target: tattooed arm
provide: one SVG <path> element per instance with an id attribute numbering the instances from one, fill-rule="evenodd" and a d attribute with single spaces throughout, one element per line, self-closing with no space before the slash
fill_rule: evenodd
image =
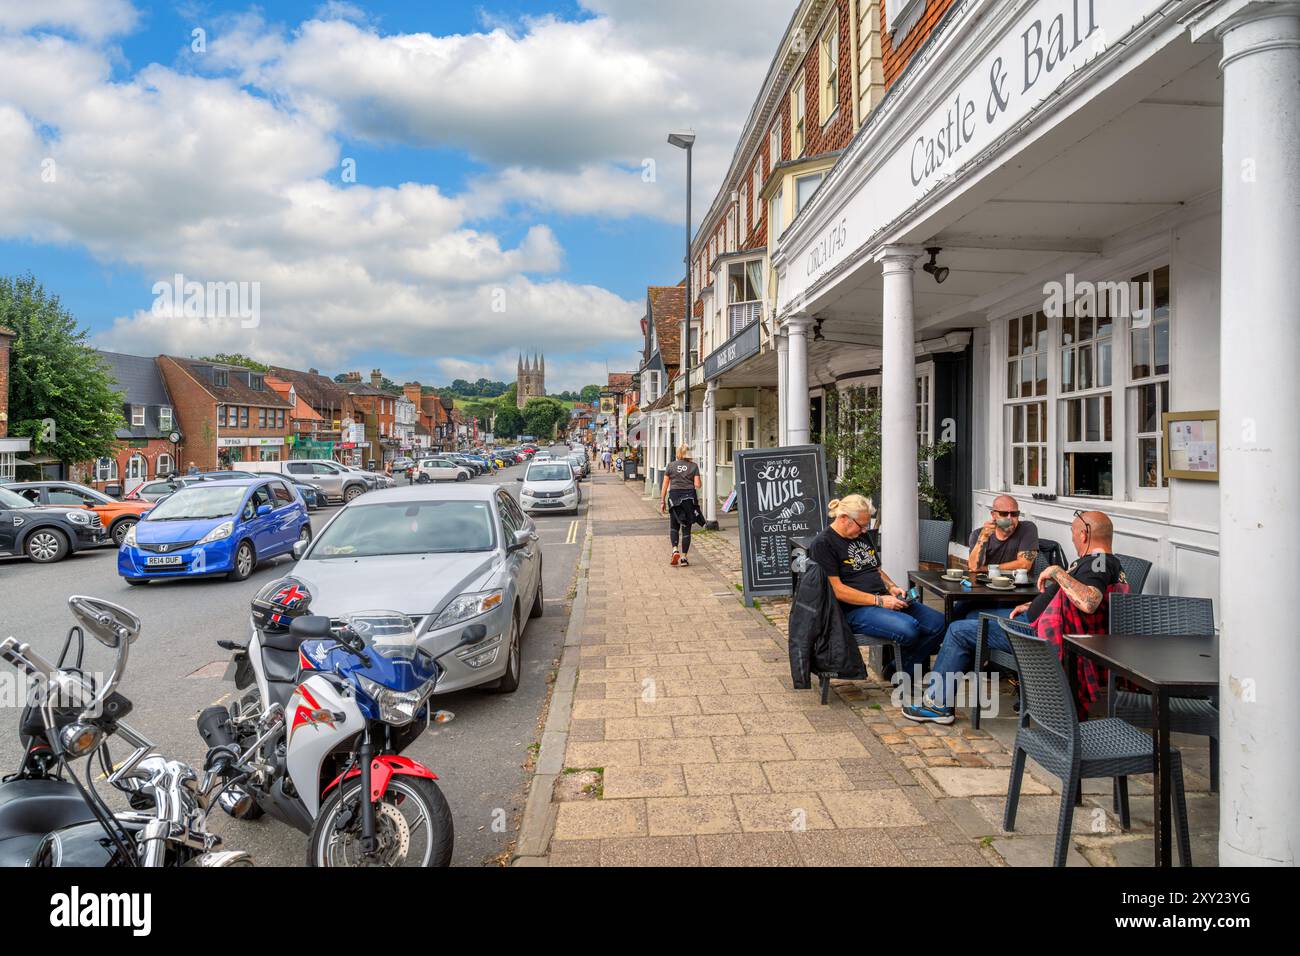
<path id="1" fill-rule="evenodd" d="M 1048 567 L 1040 576 L 1038 583 L 1039 589 L 1043 590 L 1049 582 L 1055 582 L 1075 606 L 1085 613 L 1094 613 L 1103 601 L 1103 594 L 1097 587 L 1085 584 L 1072 577 L 1062 568 L 1058 566 Z"/>

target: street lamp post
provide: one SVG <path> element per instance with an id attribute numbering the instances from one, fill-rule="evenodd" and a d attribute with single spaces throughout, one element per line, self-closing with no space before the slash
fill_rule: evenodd
<path id="1" fill-rule="evenodd" d="M 691 362 L 690 335 L 693 312 L 691 291 L 692 193 L 692 159 L 695 134 L 691 132 L 675 132 L 668 136 L 669 145 L 686 150 L 686 200 L 685 301 L 683 338 L 684 348 L 683 362 L 684 376 L 684 402 L 682 435 L 684 444 L 690 445 L 691 385 Z"/>

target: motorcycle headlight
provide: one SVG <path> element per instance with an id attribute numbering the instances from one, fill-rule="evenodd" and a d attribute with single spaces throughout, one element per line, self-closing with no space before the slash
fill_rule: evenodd
<path id="1" fill-rule="evenodd" d="M 382 721 L 397 726 L 402 726 L 414 720 L 417 713 L 434 688 L 437 679 L 428 681 L 420 687 L 412 691 L 398 691 L 384 686 L 358 673 L 357 677 L 361 689 L 377 703 Z"/>
<path id="2" fill-rule="evenodd" d="M 502 602 L 505 594 L 499 589 L 488 591 L 467 593 L 454 598 L 443 610 L 433 624 L 432 629 L 438 629 L 451 626 L 485 613 L 496 607 Z"/>
<path id="3" fill-rule="evenodd" d="M 72 511 L 67 513 L 67 517 L 70 522 L 77 525 L 86 526 L 90 525 L 90 518 L 88 513 L 84 511 Z"/>
<path id="4" fill-rule="evenodd" d="M 136 525 L 132 524 L 128 529 L 123 537 L 122 543 L 122 547 L 136 547 Z"/>
<path id="5" fill-rule="evenodd" d="M 233 521 L 225 521 L 213 529 L 197 543 L 201 545 L 223 540 L 230 537 L 233 533 L 234 526 Z"/>

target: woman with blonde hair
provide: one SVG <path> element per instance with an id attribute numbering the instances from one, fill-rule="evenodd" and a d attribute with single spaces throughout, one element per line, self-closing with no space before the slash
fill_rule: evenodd
<path id="1" fill-rule="evenodd" d="M 930 655 L 936 652 L 944 637 L 945 619 L 941 612 L 925 606 L 917 594 L 911 597 L 886 574 L 881 565 L 878 536 L 869 526 L 876 510 L 870 499 L 854 493 L 831 502 L 829 508 L 830 524 L 815 540 L 807 553 L 825 572 L 835 596 L 839 601 L 853 633 L 899 642 L 903 650 L 903 660 L 894 664 L 908 675 L 918 662 L 924 670 Z"/>
<path id="2" fill-rule="evenodd" d="M 661 491 L 661 513 L 666 512 L 670 514 L 670 539 L 673 549 L 670 564 L 674 566 L 689 566 L 688 553 L 690 548 L 692 527 L 699 511 L 697 493 L 702 483 L 699 467 L 691 458 L 689 445 L 683 444 L 677 448 L 677 458 L 666 468 Z"/>

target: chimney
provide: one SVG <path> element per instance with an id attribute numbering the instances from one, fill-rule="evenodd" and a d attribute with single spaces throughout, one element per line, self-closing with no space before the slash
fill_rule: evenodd
<path id="1" fill-rule="evenodd" d="M 319 374 L 318 370 L 314 368 L 311 368 L 307 371 L 312 375 L 317 375 Z"/>
<path id="2" fill-rule="evenodd" d="M 13 339 L 17 335 L 9 329 L 0 325 L 0 439 L 8 436 L 8 407 L 10 356 L 10 346 Z"/>
<path id="3" fill-rule="evenodd" d="M 422 388 L 419 382 L 411 382 L 405 384 L 403 390 L 404 396 L 416 406 L 418 411 L 422 403 Z"/>
<path id="4" fill-rule="evenodd" d="M 346 374 L 346 382 L 349 384 L 361 384 L 361 378 L 360 373 L 354 371 Z"/>
<path id="5" fill-rule="evenodd" d="M 383 377 L 381 372 L 378 368 L 371 371 L 370 380 L 372 387 L 379 388 L 382 386 Z"/>

